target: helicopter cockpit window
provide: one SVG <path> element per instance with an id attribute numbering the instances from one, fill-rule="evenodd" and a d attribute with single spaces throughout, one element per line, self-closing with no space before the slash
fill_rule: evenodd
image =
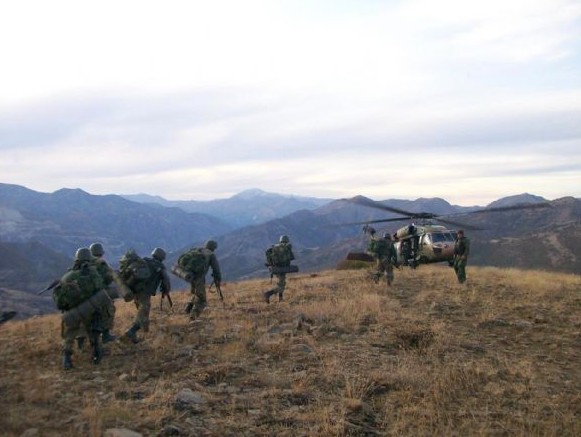
<path id="1" fill-rule="evenodd" d="M 447 241 L 451 241 L 451 242 L 455 241 L 455 238 L 453 234 L 449 233 L 445 233 L 442 235 L 444 235 Z"/>
<path id="2" fill-rule="evenodd" d="M 446 242 L 447 240 L 444 234 L 442 233 L 435 233 L 431 234 L 432 241 L 435 243 Z"/>

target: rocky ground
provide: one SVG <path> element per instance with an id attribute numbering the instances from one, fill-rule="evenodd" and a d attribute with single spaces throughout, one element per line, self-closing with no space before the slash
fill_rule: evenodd
<path id="1" fill-rule="evenodd" d="M 191 324 L 181 312 L 188 294 L 173 293 L 175 312 L 159 308 L 159 295 L 154 300 L 151 331 L 138 345 L 114 343 L 100 366 L 91 365 L 88 352 L 74 354 L 75 369 L 65 373 L 60 368 L 60 324 L 57 314 L 8 323 L 0 327 L 0 434 L 7 436 L 81 436 L 124 435 L 120 428 L 145 436 L 399 436 L 466 435 L 581 436 L 581 280 L 580 276 L 487 268 L 468 268 L 469 286 L 458 285 L 450 268 L 422 267 L 416 271 L 397 272 L 393 289 L 371 283 L 365 270 L 328 272 L 290 277 L 284 302 L 263 303 L 260 292 L 270 285 L 264 280 L 224 284 L 225 304 L 221 304 L 214 293 L 209 295 L 211 306 L 201 320 Z M 134 313 L 133 305 L 118 301 L 117 333 L 127 329 Z"/>

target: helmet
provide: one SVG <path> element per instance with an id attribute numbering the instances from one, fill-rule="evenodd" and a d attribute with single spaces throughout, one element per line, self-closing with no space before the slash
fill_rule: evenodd
<path id="1" fill-rule="evenodd" d="M 286 235 L 281 235 L 279 239 L 279 242 L 282 243 L 289 243 L 290 241 L 289 237 Z"/>
<path id="2" fill-rule="evenodd" d="M 217 242 L 215 240 L 209 239 L 211 240 L 207 240 L 204 245 L 204 248 L 214 251 L 218 246 Z"/>
<path id="3" fill-rule="evenodd" d="M 166 252 L 161 248 L 157 247 L 152 251 L 151 256 L 156 259 L 160 261 L 163 261 L 166 257 Z"/>
<path id="4" fill-rule="evenodd" d="M 90 249 L 86 248 L 80 248 L 76 251 L 75 256 L 75 261 L 86 262 L 91 261 L 93 258 Z"/>
<path id="5" fill-rule="evenodd" d="M 383 236 L 384 239 L 391 239 L 391 235 L 388 233 L 384 233 Z"/>
<path id="6" fill-rule="evenodd" d="M 103 246 L 99 243 L 94 243 L 89 246 L 89 250 L 90 249 L 92 255 L 96 257 L 100 257 L 104 255 L 104 251 Z"/>

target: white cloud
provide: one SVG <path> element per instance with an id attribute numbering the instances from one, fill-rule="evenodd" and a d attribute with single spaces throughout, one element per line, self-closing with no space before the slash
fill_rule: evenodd
<path id="1" fill-rule="evenodd" d="M 581 89 L 578 84 L 581 5 L 574 0 L 494 0 L 487 2 L 452 0 L 415 0 L 357 5 L 348 2 L 192 1 L 106 1 L 93 3 L 59 0 L 48 2 L 23 1 L 0 5 L 0 57 L 7 68 L 0 69 L 0 172 L 3 180 L 45 190 L 75 185 L 96 192 L 149 192 L 175 198 L 209 198 L 256 186 L 291 193 L 336 196 L 360 193 L 382 197 L 441 196 L 473 203 L 470 199 L 490 199 L 502 192 L 534 191 L 552 198 L 565 193 L 580 194 L 574 169 L 580 166 Z M 567 158 L 554 155 L 561 150 Z"/>

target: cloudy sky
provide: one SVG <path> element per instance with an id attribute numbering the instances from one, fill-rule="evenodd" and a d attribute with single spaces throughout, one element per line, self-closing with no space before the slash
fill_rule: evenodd
<path id="1" fill-rule="evenodd" d="M 449 0 L 353 1 L 342 0 L 84 1 L 20 1 L 0 4 L 0 182 L 19 184 L 41 191 L 78 187 L 97 194 L 146 192 L 174 199 L 206 199 L 226 197 L 249 187 L 310 196 L 339 197 L 362 194 L 375 198 L 443 197 L 457 204 L 484 204 L 503 195 L 530 192 L 552 199 L 570 194 L 581 198 L 581 2 L 577 0 Z"/>

